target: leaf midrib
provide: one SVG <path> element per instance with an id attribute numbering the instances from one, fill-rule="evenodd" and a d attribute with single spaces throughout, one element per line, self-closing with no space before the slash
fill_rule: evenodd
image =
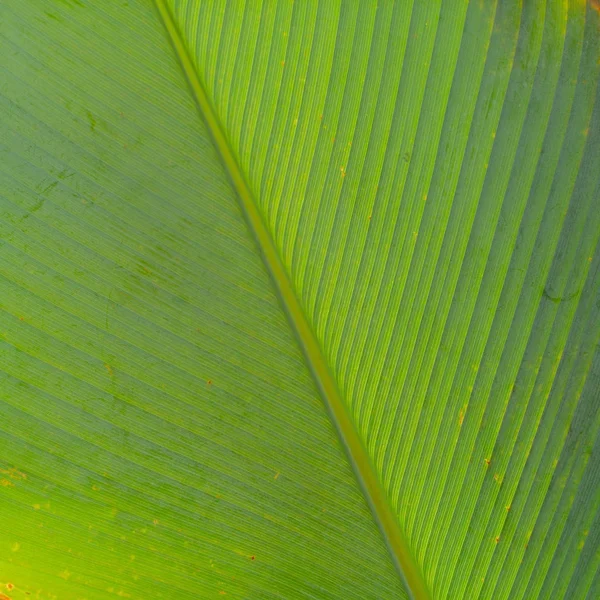
<path id="1" fill-rule="evenodd" d="M 318 342 L 306 317 L 271 236 L 266 227 L 255 200 L 208 98 L 169 9 L 164 0 L 155 0 L 156 7 L 187 80 L 192 94 L 238 197 L 240 207 L 274 285 L 285 313 L 298 342 L 352 467 L 391 555 L 393 561 L 410 595 L 417 600 L 428 600 L 430 596 L 420 569 L 411 554 L 406 540 L 393 513 L 363 444 L 346 409 L 335 380 L 329 369 Z"/>

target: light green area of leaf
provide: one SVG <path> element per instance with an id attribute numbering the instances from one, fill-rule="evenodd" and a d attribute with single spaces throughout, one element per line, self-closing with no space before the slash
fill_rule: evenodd
<path id="1" fill-rule="evenodd" d="M 206 0 L 0 0 L 0 599 L 62 600 L 175 598 L 292 599 L 596 599 L 600 594 L 600 11 L 597 1 L 502 1 Z"/>

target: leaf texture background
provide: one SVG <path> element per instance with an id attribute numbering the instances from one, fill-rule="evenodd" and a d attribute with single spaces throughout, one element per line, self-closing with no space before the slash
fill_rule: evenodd
<path id="1" fill-rule="evenodd" d="M 3 0 L 0 9 L 0 583 L 10 599 L 179 598 L 409 598 L 384 542 L 311 374 L 311 356 L 303 357 L 230 180 L 244 178 L 318 343 L 333 378 L 431 598 L 598 598 L 600 585 L 600 9 L 596 2 L 437 1 L 169 1 Z M 180 63 L 190 60 L 236 163 L 230 165 L 198 109 Z M 181 45 L 173 47 L 157 6 L 169 11 Z"/>

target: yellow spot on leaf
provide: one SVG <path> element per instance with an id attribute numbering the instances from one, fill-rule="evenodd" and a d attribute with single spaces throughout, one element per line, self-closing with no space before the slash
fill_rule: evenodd
<path id="1" fill-rule="evenodd" d="M 27 475 L 13 467 L 14 468 L 6 469 L 0 469 L 0 473 L 4 474 L 9 476 L 10 479 L 20 480 L 22 479 L 26 479 Z"/>

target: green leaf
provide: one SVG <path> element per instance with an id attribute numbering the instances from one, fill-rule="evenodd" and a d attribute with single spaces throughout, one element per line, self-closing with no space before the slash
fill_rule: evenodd
<path id="1" fill-rule="evenodd" d="M 600 596 L 600 10 L 597 0 L 500 1 L 208 0 L 2 0 L 0 10 L 0 599 L 87 600 L 114 598 L 352 599 L 431 598 L 474 599 L 595 598 Z"/>

